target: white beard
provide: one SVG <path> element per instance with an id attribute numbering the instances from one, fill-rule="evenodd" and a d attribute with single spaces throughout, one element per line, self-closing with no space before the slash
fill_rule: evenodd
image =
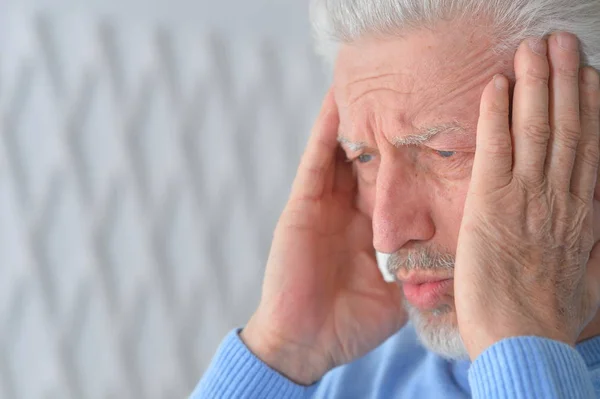
<path id="1" fill-rule="evenodd" d="M 405 300 L 404 305 L 408 312 L 410 319 L 413 324 L 420 342 L 429 350 L 445 358 L 455 360 L 468 360 L 469 357 L 461 337 L 457 326 L 451 319 L 453 316 L 453 308 L 449 306 L 445 306 L 426 315 L 422 314 L 419 310 Z"/>

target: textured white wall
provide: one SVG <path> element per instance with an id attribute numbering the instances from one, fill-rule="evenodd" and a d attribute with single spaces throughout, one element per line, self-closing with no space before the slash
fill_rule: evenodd
<path id="1" fill-rule="evenodd" d="M 0 398 L 182 398 L 192 390 L 226 331 L 244 322 L 257 303 L 272 230 L 286 198 L 295 168 L 328 81 L 310 49 L 306 3 L 274 1 L 146 1 L 6 0 L 0 6 Z"/>
<path id="2" fill-rule="evenodd" d="M 229 37 L 251 37 L 266 36 L 274 38 L 284 37 L 287 42 L 309 43 L 308 0 L 255 0 L 251 1 L 237 0 L 73 0 L 3 0 L 0 9 L 4 8 L 8 10 L 21 9 L 47 10 L 63 15 L 90 14 L 107 16 L 128 21 L 149 21 L 165 23 L 170 25 L 218 29 L 223 31 Z"/>

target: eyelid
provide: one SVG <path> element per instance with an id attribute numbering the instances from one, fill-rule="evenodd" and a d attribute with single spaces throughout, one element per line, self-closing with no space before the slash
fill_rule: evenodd
<path id="1" fill-rule="evenodd" d="M 440 150 L 436 150 L 439 155 L 443 158 L 450 158 L 454 157 L 457 153 L 456 151 Z"/>
<path id="2" fill-rule="evenodd" d="M 366 146 L 355 149 L 350 148 L 346 146 L 343 146 L 344 150 L 350 153 L 361 153 L 359 154 L 366 153 L 378 153 L 378 151 L 376 148 L 368 146 Z"/>
<path id="3" fill-rule="evenodd" d="M 443 150 L 464 151 L 475 147 L 475 138 L 470 136 L 462 135 L 459 137 L 455 136 L 453 137 L 449 137 L 437 136 L 433 138 L 428 142 L 423 144 L 433 149 L 439 150 Z"/>
<path id="4" fill-rule="evenodd" d="M 348 157 L 347 155 L 347 161 L 349 162 L 353 162 L 357 160 L 360 156 L 365 155 L 370 155 L 374 157 L 378 157 L 380 153 L 376 150 L 371 148 L 365 148 L 358 151 L 354 152 L 353 152 L 352 156 Z"/>
<path id="5" fill-rule="evenodd" d="M 458 145 L 455 143 L 446 143 L 446 145 L 443 143 L 439 144 L 430 144 L 425 147 L 435 151 L 445 151 L 460 152 L 464 152 L 468 151 L 468 147 L 466 147 L 463 145 Z"/>

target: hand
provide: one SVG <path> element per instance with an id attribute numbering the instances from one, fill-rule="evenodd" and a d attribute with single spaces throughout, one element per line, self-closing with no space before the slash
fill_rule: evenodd
<path id="1" fill-rule="evenodd" d="M 277 225 L 267 266 L 260 305 L 240 336 L 251 351 L 272 367 L 298 383 L 308 385 L 318 380 L 333 367 L 349 362 L 375 348 L 404 325 L 407 317 L 402 307 L 400 290 L 397 285 L 384 282 L 376 263 L 372 233 L 371 220 L 355 208 L 356 181 L 351 168 L 337 142 L 339 118 L 333 95 L 328 93 L 297 174 L 290 198 Z"/>
<path id="2" fill-rule="evenodd" d="M 600 296 L 600 246 L 594 246 L 593 221 L 593 197 L 597 177 L 600 127 L 600 88 L 598 73 L 590 67 L 579 70 L 580 60 L 577 40 L 573 35 L 561 36 L 574 41 L 570 50 L 559 47 L 556 34 L 541 43 L 548 55 L 537 54 L 524 42 L 518 50 L 515 59 L 516 84 L 514 93 L 512 127 L 509 126 L 509 92 L 507 79 L 500 75 L 494 80 L 502 86 L 498 89 L 492 81 L 486 88 L 482 97 L 474 166 L 458 242 L 455 276 L 455 288 L 458 325 L 471 359 L 475 358 L 488 347 L 504 338 L 529 335 L 545 337 L 574 345 L 581 331 L 596 313 Z"/>

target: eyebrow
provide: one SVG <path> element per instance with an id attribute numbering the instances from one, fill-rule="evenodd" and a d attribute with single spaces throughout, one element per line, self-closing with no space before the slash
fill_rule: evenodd
<path id="1" fill-rule="evenodd" d="M 339 143 L 346 146 L 350 151 L 357 152 L 367 147 L 367 144 L 364 142 L 353 142 L 347 138 L 340 134 L 339 134 L 337 139 Z"/>
<path id="2" fill-rule="evenodd" d="M 456 122 L 452 122 L 450 123 L 418 128 L 416 134 L 404 136 L 397 136 L 392 139 L 392 144 L 396 147 L 415 145 L 423 144 L 431 139 L 435 136 L 443 133 L 462 132 L 466 132 L 466 130 L 463 126 Z M 363 141 L 359 142 L 354 142 L 345 137 L 340 133 L 337 138 L 339 143 L 346 146 L 351 151 L 356 152 L 364 149 L 368 147 L 367 143 Z"/>

